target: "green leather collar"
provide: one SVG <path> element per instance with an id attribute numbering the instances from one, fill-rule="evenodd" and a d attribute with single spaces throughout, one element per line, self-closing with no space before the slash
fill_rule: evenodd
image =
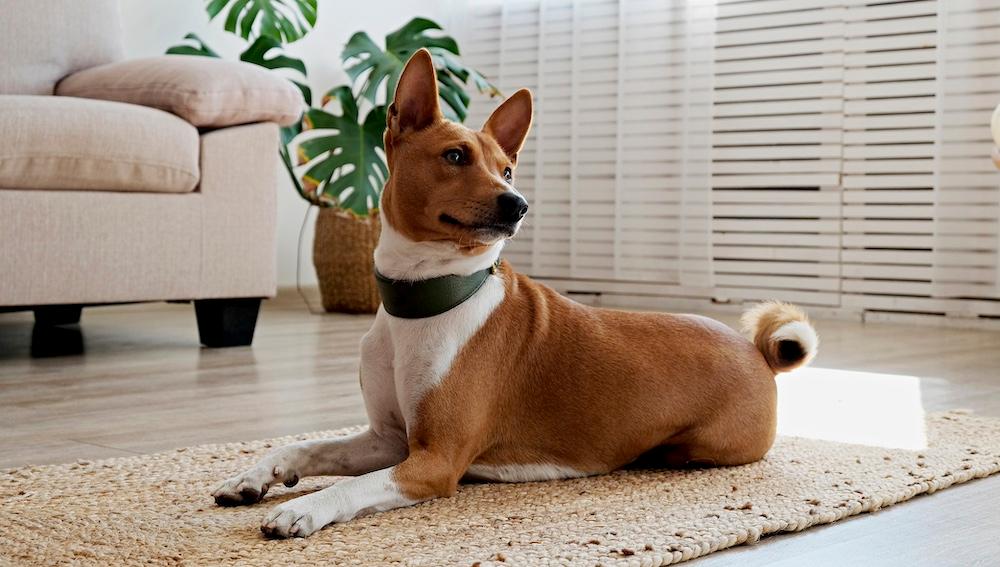
<path id="1" fill-rule="evenodd" d="M 463 303 L 479 290 L 490 275 L 496 273 L 500 263 L 499 259 L 492 266 L 466 276 L 448 275 L 424 280 L 412 281 L 390 279 L 375 270 L 375 276 L 384 309 L 391 315 L 402 318 L 413 319 L 432 317 L 448 311 Z"/>

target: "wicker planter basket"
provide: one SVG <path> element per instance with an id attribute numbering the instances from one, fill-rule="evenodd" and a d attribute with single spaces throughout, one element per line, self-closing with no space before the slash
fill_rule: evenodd
<path id="1" fill-rule="evenodd" d="M 360 218 L 350 213 L 331 208 L 321 208 L 316 222 L 313 259 L 318 278 L 323 306 L 327 312 L 372 313 L 377 311 L 380 301 L 375 279 L 373 254 L 380 234 L 380 224 L 377 212 L 366 218 Z"/>

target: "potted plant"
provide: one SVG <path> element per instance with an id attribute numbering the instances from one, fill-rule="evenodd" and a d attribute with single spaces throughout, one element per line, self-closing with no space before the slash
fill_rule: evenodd
<path id="1" fill-rule="evenodd" d="M 374 278 L 373 255 L 380 231 L 378 211 L 379 196 L 388 175 L 383 144 L 386 113 L 405 62 L 419 49 L 428 48 L 435 62 L 443 113 L 449 118 L 462 123 L 466 119 L 470 98 L 466 89 L 472 86 L 492 97 L 501 94 L 483 75 L 461 63 L 458 43 L 430 19 L 415 18 L 386 36 L 384 49 L 363 32 L 354 33 L 345 46 L 340 59 L 352 84 L 333 87 L 314 108 L 311 92 L 305 81 L 307 71 L 303 61 L 281 54 L 281 47 L 302 38 L 316 25 L 317 0 L 206 0 L 206 10 L 211 18 L 224 15 L 225 29 L 246 39 L 250 43 L 239 59 L 274 70 L 284 70 L 303 93 L 308 108 L 298 124 L 282 129 L 280 156 L 300 197 L 320 208 L 316 226 L 313 257 L 325 311 L 368 313 L 376 311 L 380 302 Z M 169 48 L 168 53 L 218 57 L 216 53 L 194 34 L 187 34 L 185 44 Z"/>

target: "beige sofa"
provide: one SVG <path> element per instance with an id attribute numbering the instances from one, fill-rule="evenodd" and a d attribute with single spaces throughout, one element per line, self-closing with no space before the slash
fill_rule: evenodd
<path id="1" fill-rule="evenodd" d="M 292 122 L 302 109 L 301 97 L 289 82 L 252 65 L 197 57 L 159 58 L 122 63 L 121 33 L 117 2 L 110 0 L 0 0 L 0 310 L 34 309 L 37 325 L 78 322 L 83 306 L 165 300 L 194 300 L 202 343 L 209 347 L 250 344 L 260 302 L 275 293 L 275 205 L 277 177 L 278 122 Z"/>

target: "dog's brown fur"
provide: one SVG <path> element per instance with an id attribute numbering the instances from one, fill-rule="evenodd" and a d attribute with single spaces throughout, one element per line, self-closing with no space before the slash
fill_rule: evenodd
<path id="1" fill-rule="evenodd" d="M 470 464 L 553 464 L 590 474 L 608 472 L 644 457 L 667 467 L 694 464 L 735 465 L 760 460 L 774 441 L 776 422 L 775 371 L 786 371 L 804 363 L 811 354 L 804 351 L 798 360 L 783 358 L 769 337 L 783 323 L 806 320 L 797 307 L 767 303 L 746 315 L 754 344 L 721 323 L 701 316 L 626 312 L 585 307 L 522 275 L 503 262 L 499 275 L 505 283 L 505 297 L 482 328 L 464 345 L 442 382 L 424 397 L 408 434 L 410 456 L 394 470 L 402 493 L 415 501 L 452 494 Z M 439 221 L 443 213 L 473 227 L 506 188 L 496 180 L 502 168 L 513 167 L 530 123 L 530 94 L 521 90 L 496 111 L 481 133 L 441 119 L 430 54 L 415 54 L 401 77 L 385 138 L 391 176 L 382 199 L 383 214 L 394 228 L 413 240 L 451 241 L 467 253 L 475 253 L 490 243 L 478 241 L 474 230 Z M 441 153 L 458 143 L 470 150 L 472 163 L 458 168 L 441 162 Z"/>
<path id="2" fill-rule="evenodd" d="M 413 57 L 399 80 L 395 102 L 389 107 L 384 138 L 390 177 L 382 196 L 382 213 L 393 228 L 413 241 L 447 241 L 456 243 L 460 251 L 469 254 L 481 254 L 487 244 L 477 240 L 469 228 L 488 220 L 494 209 L 497 196 L 509 189 L 499 172 L 516 167 L 517 154 L 531 125 L 531 95 L 527 90 L 516 91 L 490 118 L 480 132 L 443 119 L 438 104 L 438 94 L 435 75 L 426 71 L 434 68 L 429 54 L 422 50 Z M 468 165 L 454 166 L 442 159 L 442 154 L 452 148 L 464 149 L 469 159 Z M 460 222 L 462 226 L 440 222 L 443 214 Z"/>

